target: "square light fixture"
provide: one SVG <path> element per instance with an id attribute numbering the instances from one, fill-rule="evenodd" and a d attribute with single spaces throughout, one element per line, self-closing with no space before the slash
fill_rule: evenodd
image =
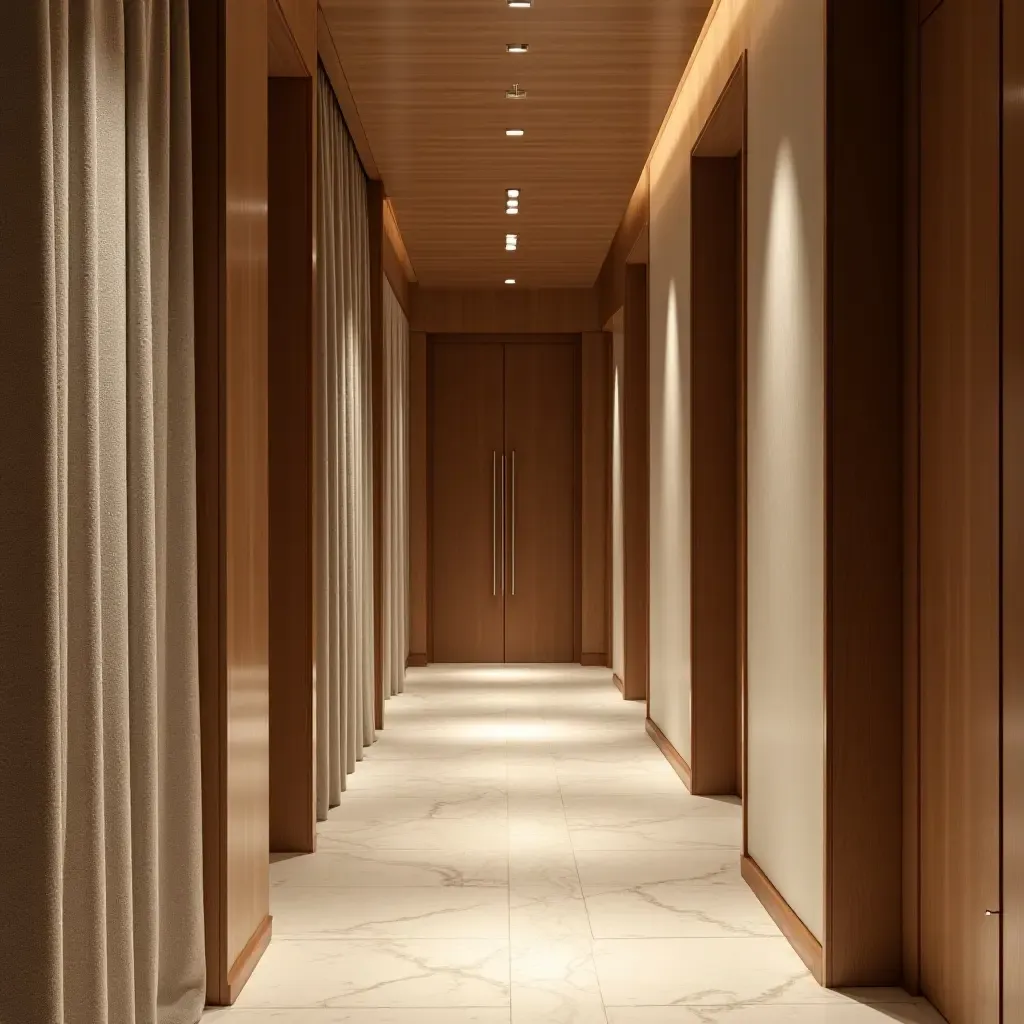
<path id="1" fill-rule="evenodd" d="M 526 54 L 529 50 L 529 43 L 510 43 L 506 45 L 506 49 L 509 54 Z"/>
<path id="2" fill-rule="evenodd" d="M 515 243 L 507 243 L 505 247 L 506 251 L 511 252 L 516 251 L 517 247 Z"/>
<path id="3" fill-rule="evenodd" d="M 523 129 L 507 129 L 505 133 L 507 137 L 521 137 L 525 134 Z"/>
<path id="4" fill-rule="evenodd" d="M 515 285 L 516 283 L 516 279 L 512 278 L 507 278 L 504 283 L 507 285 Z"/>
<path id="5" fill-rule="evenodd" d="M 518 215 L 519 211 L 518 207 L 511 207 L 511 206 L 506 209 L 506 215 Z"/>
<path id="6" fill-rule="evenodd" d="M 510 209 L 518 209 L 519 205 L 519 200 L 511 199 L 507 201 L 506 206 Z"/>
<path id="7" fill-rule="evenodd" d="M 532 8 L 532 0 L 507 0 L 507 6 L 511 8 Z"/>
<path id="8" fill-rule="evenodd" d="M 520 195 L 520 190 L 515 188 L 508 188 L 507 191 L 507 197 L 510 199 L 518 199 Z"/>

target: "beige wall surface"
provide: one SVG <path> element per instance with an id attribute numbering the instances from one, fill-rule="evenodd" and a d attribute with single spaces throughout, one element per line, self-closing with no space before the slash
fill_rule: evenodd
<path id="1" fill-rule="evenodd" d="M 720 0 L 651 160 L 650 295 L 651 366 L 651 717 L 686 759 L 690 751 L 690 397 L 690 150 L 744 49 L 749 61 L 747 224 L 748 378 L 748 851 L 815 936 L 823 936 L 824 670 L 824 606 L 825 22 L 825 0 Z"/>
<path id="2" fill-rule="evenodd" d="M 612 362 L 612 485 L 611 489 L 612 571 L 612 647 L 611 658 L 613 672 L 621 681 L 624 677 L 624 587 L 623 583 L 624 561 L 622 460 L 622 377 L 624 362 L 624 334 L 623 315 L 621 309 L 612 320 L 613 341 Z"/>

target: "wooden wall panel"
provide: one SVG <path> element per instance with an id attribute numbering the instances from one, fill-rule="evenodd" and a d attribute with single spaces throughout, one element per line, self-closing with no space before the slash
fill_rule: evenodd
<path id="1" fill-rule="evenodd" d="M 315 80 L 317 65 L 317 18 L 318 4 L 317 0 L 268 0 L 268 4 L 276 4 L 287 26 L 306 69 L 306 73 Z"/>
<path id="2" fill-rule="evenodd" d="M 993 1024 L 1000 1019 L 1000 921 L 985 914 L 1000 907 L 1000 490 L 999 197 L 1000 109 L 999 0 L 945 0 L 921 28 L 921 104 L 920 367 L 921 418 L 920 655 L 921 701 L 921 989 L 952 1024 Z"/>
<path id="3" fill-rule="evenodd" d="M 1003 461 L 1002 472 L 1003 500 L 1003 797 L 1003 1021 L 1024 1020 L 1024 288 L 1024 191 L 1019 187 L 1024 178 L 1024 107 L 1017 98 L 1024 95 L 1024 6 L 1005 3 L 1003 11 L 1003 325 Z"/>
<path id="4" fill-rule="evenodd" d="M 428 569 L 429 551 L 428 528 L 428 460 L 429 456 L 428 421 L 428 349 L 426 333 L 410 332 L 409 404 L 409 491 L 410 521 L 409 556 L 410 588 L 409 659 L 410 665 L 422 666 L 428 663 L 428 616 L 429 588 Z"/>
<path id="5" fill-rule="evenodd" d="M 313 375 L 315 269 L 313 203 L 314 181 L 314 79 L 310 76 L 269 79 L 269 327 L 270 593 L 273 611 L 270 620 L 270 845 L 274 851 L 311 852 L 315 849 L 314 630 L 313 607 L 314 510 L 313 505 L 314 383 Z"/>
<path id="6" fill-rule="evenodd" d="M 639 244 L 642 248 L 646 243 L 650 217 L 650 175 L 648 164 L 644 170 L 635 188 L 600 270 L 595 287 L 597 294 L 599 321 L 605 327 L 615 313 L 623 307 L 625 299 L 625 266 Z M 647 262 L 646 247 L 643 252 L 637 253 L 631 262 Z"/>
<path id="7" fill-rule="evenodd" d="M 902 355 L 903 323 L 902 237 L 904 135 L 900 99 L 903 92 L 903 11 L 889 0 L 832 0 L 828 6 L 827 318 L 826 677 L 826 878 L 824 956 L 826 984 L 837 986 L 898 985 L 902 979 L 902 529 Z"/>
<path id="8" fill-rule="evenodd" d="M 390 200 L 386 200 L 384 210 L 385 249 L 384 253 L 385 273 L 407 318 L 411 315 L 411 287 L 415 279 L 415 274 Z"/>
<path id="9" fill-rule="evenodd" d="M 460 333 L 479 334 L 508 333 L 579 333 L 601 330 L 597 309 L 596 294 L 592 289 L 523 289 L 512 287 L 501 289 L 446 289 L 424 288 L 417 286 L 412 289 L 411 330 L 440 334 Z"/>
<path id="10" fill-rule="evenodd" d="M 611 666 L 611 335 L 606 333 L 586 333 L 582 338 L 581 424 L 582 468 L 581 525 L 582 656 L 583 665 Z"/>
<path id="11" fill-rule="evenodd" d="M 649 519 L 648 308 L 647 266 L 643 264 L 628 264 L 625 270 L 623 398 L 622 403 L 624 578 L 624 697 L 631 700 L 646 700 L 648 691 L 649 631 Z"/>
<path id="12" fill-rule="evenodd" d="M 198 453 L 200 669 L 204 804 L 204 882 L 207 919 L 208 999 L 214 1003 L 233 1002 L 269 940 L 268 790 L 267 253 L 267 0 L 223 0 L 191 7 L 194 187 L 195 191 L 197 438 Z"/>
<path id="13" fill-rule="evenodd" d="M 723 795 L 739 793 L 740 601 L 739 388 L 742 293 L 741 199 L 742 157 L 697 157 L 691 161 L 692 204 L 691 475 L 691 790 L 694 794 Z M 742 110 L 735 143 L 742 150 Z"/>

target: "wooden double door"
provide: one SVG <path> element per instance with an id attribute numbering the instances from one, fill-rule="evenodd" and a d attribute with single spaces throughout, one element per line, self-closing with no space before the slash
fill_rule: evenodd
<path id="1" fill-rule="evenodd" d="M 575 660 L 579 525 L 577 509 L 577 432 L 579 335 L 508 338 L 501 336 L 431 336 L 431 381 L 431 660 L 440 663 L 566 663 Z"/>

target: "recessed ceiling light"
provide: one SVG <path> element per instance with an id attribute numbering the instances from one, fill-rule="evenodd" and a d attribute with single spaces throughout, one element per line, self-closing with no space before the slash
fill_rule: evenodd
<path id="1" fill-rule="evenodd" d="M 517 246 L 513 243 L 509 243 L 505 245 L 506 251 L 512 252 L 516 250 Z"/>
<path id="2" fill-rule="evenodd" d="M 524 54 L 528 52 L 529 48 L 529 43 L 513 43 L 511 44 L 506 44 L 507 52 L 511 54 Z"/>
<path id="3" fill-rule="evenodd" d="M 508 7 L 513 8 L 528 8 L 532 7 L 532 0 L 507 0 Z"/>
<path id="4" fill-rule="evenodd" d="M 506 205 L 510 208 L 519 208 L 519 200 L 515 199 L 508 199 Z"/>
<path id="5" fill-rule="evenodd" d="M 520 195 L 520 190 L 518 189 L 511 188 L 507 190 L 507 196 L 511 199 L 518 199 Z"/>
<path id="6" fill-rule="evenodd" d="M 517 207 L 510 207 L 505 210 L 508 215 L 518 215 L 519 211 Z"/>
<path id="7" fill-rule="evenodd" d="M 511 137 L 520 137 L 524 135 L 524 129 L 506 129 L 505 135 Z"/>
<path id="8" fill-rule="evenodd" d="M 505 284 L 508 285 L 515 285 L 516 283 L 516 279 L 512 278 L 507 278 L 509 279 L 505 279 Z"/>

